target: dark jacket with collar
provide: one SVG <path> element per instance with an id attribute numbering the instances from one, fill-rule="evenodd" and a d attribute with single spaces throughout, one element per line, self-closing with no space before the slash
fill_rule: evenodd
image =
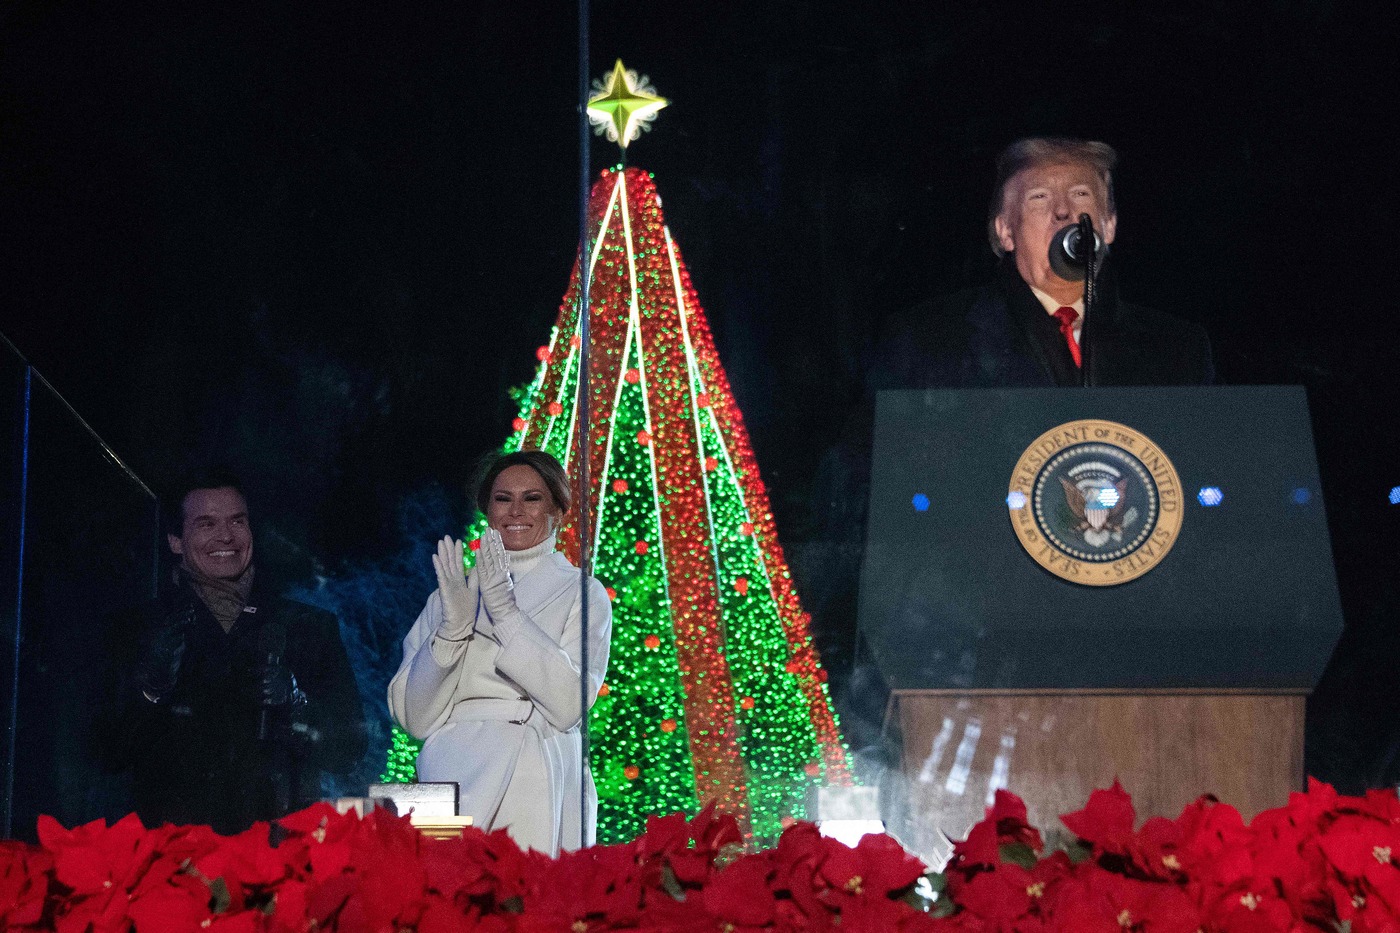
<path id="1" fill-rule="evenodd" d="M 1012 254 L 1005 256 L 992 283 L 918 305 L 897 320 L 884 340 L 872 370 L 874 389 L 1051 387 L 1080 385 L 1082 378 L 1056 322 L 1046 311 L 1017 272 Z M 1124 302 L 1119 298 L 1111 262 L 1106 262 L 1099 276 L 1098 303 L 1085 327 L 1089 344 L 1089 384 L 1107 386 L 1210 384 L 1215 376 L 1209 341 L 1202 327 L 1161 312 Z"/>
<path id="2" fill-rule="evenodd" d="M 319 799 L 321 773 L 350 771 L 365 751 L 366 737 L 360 697 L 334 614 L 278 596 L 269 587 L 256 582 L 247 607 L 227 633 L 187 583 L 174 587 L 139 619 L 122 626 L 111 654 L 111 699 L 100 741 L 104 760 L 114 769 L 131 769 L 135 810 L 149 827 L 163 823 L 208 824 L 221 833 L 239 832 L 258 820 L 271 820 Z M 178 614 L 194 615 L 176 688 L 158 704 L 147 700 L 134 679 L 141 647 L 148 628 Z M 284 646 L 281 656 L 307 698 L 305 706 L 263 709 L 258 696 L 258 673 L 273 645 Z"/>

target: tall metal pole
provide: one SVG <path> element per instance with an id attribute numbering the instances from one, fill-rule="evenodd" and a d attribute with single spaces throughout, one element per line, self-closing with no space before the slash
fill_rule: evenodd
<path id="1" fill-rule="evenodd" d="M 13 828 L 14 782 L 16 765 L 20 664 L 20 648 L 23 634 L 24 612 L 23 603 L 28 491 L 33 368 L 25 363 L 21 395 L 21 423 L 19 440 L 18 487 L 15 505 L 17 513 L 17 539 L 14 570 L 15 598 L 12 638 L 5 647 L 9 655 L 6 665 L 10 680 L 6 685 L 9 703 L 4 725 L 4 773 L 0 785 L 0 838 L 11 839 Z"/>
<path id="2" fill-rule="evenodd" d="M 580 666 L 581 754 L 579 806 L 580 848 L 585 844 L 588 816 L 588 778 L 590 766 L 589 712 L 591 697 L 589 670 L 589 600 L 591 577 L 591 534 L 589 461 L 591 453 L 589 395 L 591 252 L 589 237 L 589 200 L 591 180 L 590 149 L 590 124 L 587 111 L 590 87 L 590 0 L 578 0 L 578 128 L 579 150 L 578 204 L 580 280 L 579 315 L 580 359 L 577 385 L 579 505 L 580 615 L 581 639 Z"/>

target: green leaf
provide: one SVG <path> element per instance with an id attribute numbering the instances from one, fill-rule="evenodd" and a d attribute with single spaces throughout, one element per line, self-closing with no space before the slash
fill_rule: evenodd
<path id="1" fill-rule="evenodd" d="M 211 912 L 217 915 L 227 912 L 231 905 L 232 899 L 228 886 L 224 878 L 218 877 L 206 882 L 211 892 L 210 903 Z"/>
<path id="2" fill-rule="evenodd" d="M 679 883 L 670 865 L 664 864 L 661 871 L 661 887 L 678 902 L 683 902 L 687 899 L 685 892 Z"/>
<path id="3" fill-rule="evenodd" d="M 1066 845 L 1064 849 L 1072 864 L 1077 865 L 1089 859 L 1092 854 L 1092 848 L 1088 845 L 1078 841 Z"/>
<path id="4" fill-rule="evenodd" d="M 1002 862 L 1016 865 L 1026 869 L 1032 869 L 1037 862 L 1037 857 L 1033 849 L 1024 843 L 1009 843 L 999 846 L 999 853 Z"/>

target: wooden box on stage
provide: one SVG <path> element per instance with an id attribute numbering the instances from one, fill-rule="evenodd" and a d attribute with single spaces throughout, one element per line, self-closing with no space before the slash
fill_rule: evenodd
<path id="1" fill-rule="evenodd" d="M 901 748 L 902 804 L 885 818 L 918 852 L 936 856 L 941 834 L 959 838 L 978 819 L 998 786 L 1025 798 L 1033 823 L 1048 829 L 1116 776 L 1133 796 L 1140 816 L 1171 815 L 1200 794 L 1212 793 L 1249 814 L 1284 803 L 1289 790 L 1302 786 L 1303 704 L 1340 631 L 1341 617 L 1305 397 L 1291 386 L 886 392 L 878 400 L 869 522 L 860 596 L 860 664 L 873 664 L 892 691 L 885 728 Z"/>

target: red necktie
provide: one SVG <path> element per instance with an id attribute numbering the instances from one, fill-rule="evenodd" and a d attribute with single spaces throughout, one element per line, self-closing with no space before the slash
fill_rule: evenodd
<path id="1" fill-rule="evenodd" d="M 1060 330 L 1065 339 L 1076 367 L 1080 367 L 1082 363 L 1081 349 L 1074 333 L 1074 326 L 1078 316 L 1078 312 L 1073 307 L 1063 306 L 1054 311 L 1054 315 L 1059 321 Z"/>

